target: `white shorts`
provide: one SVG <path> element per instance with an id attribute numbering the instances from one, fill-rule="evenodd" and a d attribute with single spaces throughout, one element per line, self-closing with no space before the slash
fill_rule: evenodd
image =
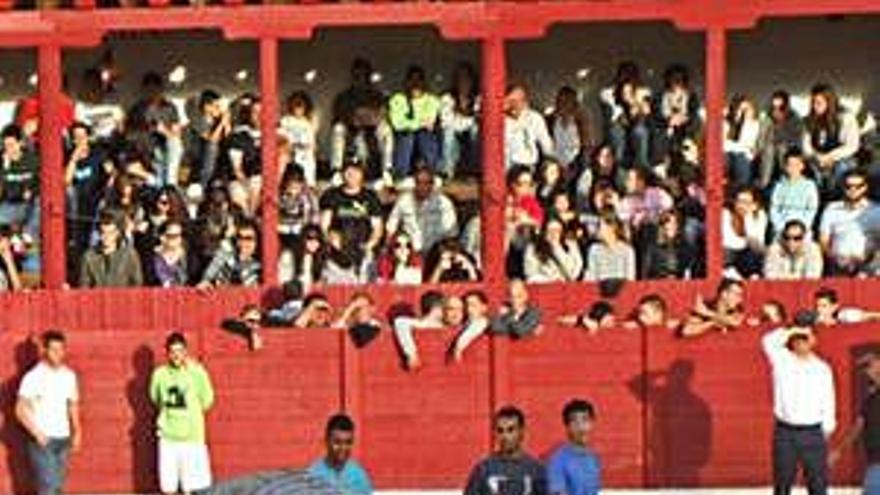
<path id="1" fill-rule="evenodd" d="M 209 455 L 207 445 L 203 443 L 177 442 L 159 438 L 158 448 L 160 489 L 162 493 L 169 494 L 179 492 L 190 493 L 210 487 L 212 482 Z"/>

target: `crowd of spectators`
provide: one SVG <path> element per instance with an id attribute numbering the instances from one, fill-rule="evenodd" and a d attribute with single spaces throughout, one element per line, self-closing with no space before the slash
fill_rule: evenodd
<path id="1" fill-rule="evenodd" d="M 758 112 L 757 103 L 740 94 L 732 99 L 726 114 L 724 147 L 727 163 L 728 204 L 723 213 L 722 232 L 727 274 L 742 278 L 795 279 L 815 279 L 824 276 L 877 276 L 880 272 L 880 209 L 876 202 L 880 195 L 877 179 L 880 175 L 880 163 L 874 158 L 876 129 L 869 118 L 860 119 L 854 110 L 846 108 L 833 87 L 820 83 L 810 90 L 808 113 L 801 115 L 793 108 L 790 95 L 781 89 L 773 93 L 766 112 Z"/>

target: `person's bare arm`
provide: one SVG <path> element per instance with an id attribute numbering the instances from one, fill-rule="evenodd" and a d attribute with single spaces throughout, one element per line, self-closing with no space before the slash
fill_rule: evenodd
<path id="1" fill-rule="evenodd" d="M 68 404 L 68 415 L 71 428 L 71 446 L 72 452 L 76 453 L 80 450 L 82 443 L 82 435 L 80 410 L 78 401 L 71 400 Z"/>
<path id="2" fill-rule="evenodd" d="M 40 446 L 46 446 L 48 443 L 48 439 L 40 430 L 37 426 L 33 418 L 33 406 L 29 398 L 19 397 L 15 409 L 16 418 L 24 428 L 34 439 Z"/>
<path id="3" fill-rule="evenodd" d="M 858 440 L 862 433 L 864 428 L 864 418 L 860 415 L 852 424 L 841 439 L 838 445 L 829 450 L 828 459 L 828 463 L 830 466 L 835 464 L 839 460 L 843 453 L 843 451 L 849 448 Z"/>

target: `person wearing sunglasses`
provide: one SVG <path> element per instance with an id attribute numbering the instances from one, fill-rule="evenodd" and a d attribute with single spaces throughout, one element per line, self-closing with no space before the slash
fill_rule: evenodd
<path id="1" fill-rule="evenodd" d="M 495 414 L 494 423 L 496 451 L 481 461 L 472 469 L 463 495 L 548 495 L 546 470 L 542 464 L 523 449 L 523 444 L 525 429 L 525 417 L 521 410 L 513 406 L 505 406 Z"/>
<path id="2" fill-rule="evenodd" d="M 764 265 L 764 274 L 767 279 L 817 279 L 821 277 L 824 263 L 820 246 L 809 237 L 807 227 L 800 219 L 791 219 L 785 225 L 779 240 L 769 247 Z"/>
<path id="3" fill-rule="evenodd" d="M 235 240 L 233 248 L 222 248 L 212 260 L 206 269 L 197 288 L 207 290 L 217 286 L 230 285 L 255 286 L 259 284 L 261 275 L 261 264 L 258 258 L 258 233 L 256 224 L 251 221 L 244 221 L 237 227 Z"/>
<path id="4" fill-rule="evenodd" d="M 827 272 L 835 276 L 855 276 L 863 273 L 872 255 L 880 245 L 880 207 L 868 198 L 868 184 L 867 175 L 863 170 L 855 169 L 846 173 L 841 182 L 844 188 L 844 196 L 842 200 L 830 203 L 823 213 L 819 230 L 819 240 L 829 264 Z"/>

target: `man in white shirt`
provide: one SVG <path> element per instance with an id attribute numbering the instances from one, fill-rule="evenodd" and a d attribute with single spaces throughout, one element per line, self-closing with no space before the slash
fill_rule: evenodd
<path id="1" fill-rule="evenodd" d="M 528 96 L 524 87 L 520 85 L 513 85 L 508 89 L 505 101 L 505 169 L 509 170 L 515 165 L 525 165 L 535 172 L 542 156 L 552 156 L 554 152 L 554 145 L 543 116 L 529 106 Z"/>
<path id="2" fill-rule="evenodd" d="M 47 331 L 42 337 L 42 360 L 25 374 L 19 388 L 15 415 L 29 435 L 27 449 L 39 495 L 60 495 L 66 476 L 69 453 L 79 451 L 82 440 L 78 402 L 79 398 L 76 374 L 65 365 L 66 343 L 64 335 L 57 331 Z"/>
<path id="3" fill-rule="evenodd" d="M 825 495 L 827 491 L 827 439 L 833 432 L 836 426 L 834 381 L 831 367 L 813 352 L 816 341 L 811 329 L 815 318 L 810 311 L 801 311 L 796 316 L 792 327 L 773 330 L 762 338 L 762 347 L 772 367 L 773 393 L 775 423 L 773 441 L 774 495 L 788 495 L 795 480 L 799 463 L 804 468 L 809 495 Z"/>
<path id="4" fill-rule="evenodd" d="M 824 209 L 819 229 L 819 241 L 830 263 L 831 275 L 854 276 L 865 270 L 865 266 L 880 243 L 880 207 L 869 199 L 869 185 L 866 173 L 859 170 L 850 170 L 843 177 L 844 197 L 841 201 L 832 202 Z"/>
<path id="5" fill-rule="evenodd" d="M 386 225 L 386 232 L 389 239 L 401 231 L 406 232 L 413 239 L 413 248 L 426 255 L 438 241 L 458 235 L 458 226 L 455 206 L 451 199 L 436 187 L 434 174 L 431 168 L 423 163 L 416 166 L 413 176 L 413 190 L 403 192 L 394 204 Z"/>

